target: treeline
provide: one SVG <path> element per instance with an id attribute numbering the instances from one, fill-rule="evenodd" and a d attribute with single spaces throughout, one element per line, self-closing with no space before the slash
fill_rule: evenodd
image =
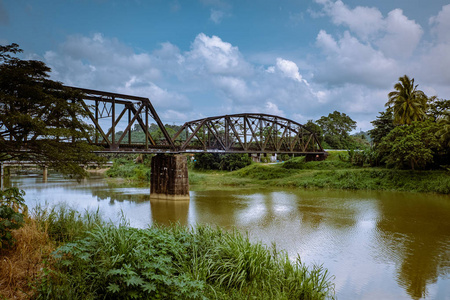
<path id="1" fill-rule="evenodd" d="M 394 91 L 389 93 L 385 111 L 380 112 L 376 119 L 370 123 L 375 127 L 367 133 L 362 132 L 351 136 L 349 133 L 356 128 L 356 122 L 345 114 L 336 111 L 315 121 L 309 120 L 305 125 L 317 134 L 324 148 L 331 149 L 349 149 L 349 160 L 357 165 L 384 166 L 402 169 L 436 169 L 450 164 L 449 156 L 450 152 L 450 100 L 440 99 L 435 96 L 429 97 L 414 84 L 414 80 L 405 75 L 394 85 Z M 357 149 L 361 151 L 353 151 Z"/>

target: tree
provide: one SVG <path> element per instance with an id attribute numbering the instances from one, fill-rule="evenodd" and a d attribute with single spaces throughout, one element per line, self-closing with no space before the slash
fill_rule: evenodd
<path id="1" fill-rule="evenodd" d="M 437 138 L 436 133 L 439 128 L 436 122 L 429 120 L 420 122 L 416 121 L 409 125 L 396 126 L 388 135 L 384 137 L 379 145 L 378 150 L 385 154 L 385 161 L 387 165 L 392 165 L 398 168 L 410 167 L 413 171 L 418 168 L 423 169 L 428 164 L 433 162 L 433 157 L 440 148 L 440 144 Z"/>
<path id="2" fill-rule="evenodd" d="M 309 130 L 316 134 L 317 137 L 320 143 L 322 144 L 324 140 L 323 131 L 321 127 L 317 124 L 312 121 L 314 120 L 308 120 L 306 124 L 303 125 Z"/>
<path id="3" fill-rule="evenodd" d="M 426 115 L 427 103 L 428 99 L 424 92 L 417 89 L 418 85 L 414 85 L 414 78 L 410 79 L 406 74 L 405 76 L 399 78 L 399 82 L 394 85 L 395 91 L 390 92 L 388 95 L 389 99 L 386 104 L 388 112 L 393 112 L 394 116 L 394 123 L 399 124 L 410 124 L 414 121 L 419 121 L 424 119 Z"/>
<path id="4" fill-rule="evenodd" d="M 369 134 L 372 139 L 373 143 L 376 148 L 379 143 L 380 143 L 382 139 L 390 133 L 392 129 L 396 128 L 395 127 L 393 119 L 393 113 L 388 111 L 384 111 L 386 112 L 380 112 L 376 119 L 377 120 L 375 120 L 371 122 L 374 127 L 373 129 L 369 130 Z"/>
<path id="5" fill-rule="evenodd" d="M 323 116 L 315 122 L 322 128 L 324 135 L 324 140 L 330 147 L 335 148 L 347 148 L 351 143 L 349 136 L 350 131 L 356 129 L 356 122 L 344 113 L 341 113 L 337 111 L 332 112 L 327 117 Z"/>
<path id="6" fill-rule="evenodd" d="M 428 98 L 428 106 L 427 115 L 431 118 L 436 121 L 438 121 L 444 118 L 447 118 L 450 114 L 450 100 L 442 99 L 438 98 L 435 96 Z"/>
<path id="7" fill-rule="evenodd" d="M 81 94 L 71 89 L 65 88 L 61 83 L 48 79 L 50 70 L 43 62 L 34 60 L 22 60 L 10 55 L 22 52 L 17 43 L 0 47 L 0 160 L 25 160 L 30 161 L 53 168 L 63 173 L 80 177 L 85 175 L 85 171 L 81 165 L 93 162 L 101 163 L 103 159 L 92 152 L 98 149 L 88 143 L 89 137 L 93 135 L 91 127 L 82 120 L 88 116 L 80 104 Z"/>

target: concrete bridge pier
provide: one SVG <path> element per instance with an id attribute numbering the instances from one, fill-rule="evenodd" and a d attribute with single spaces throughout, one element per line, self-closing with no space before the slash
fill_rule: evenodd
<path id="1" fill-rule="evenodd" d="M 174 155 L 158 154 L 152 158 L 151 169 L 151 180 L 150 197 L 151 199 L 172 200 L 189 200 L 189 184 L 188 177 L 187 160 L 186 156 L 178 154 Z"/>

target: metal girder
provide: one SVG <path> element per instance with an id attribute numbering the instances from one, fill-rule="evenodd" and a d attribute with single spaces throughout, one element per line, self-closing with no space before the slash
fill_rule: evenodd
<path id="1" fill-rule="evenodd" d="M 250 153 L 279 153 L 302 154 L 316 154 L 325 153 L 315 133 L 303 125 L 291 120 L 273 115 L 248 113 L 250 114 L 242 114 L 226 115 L 206 118 L 192 121 L 185 123 L 173 138 L 173 142 L 180 146 L 176 147 L 182 152 L 192 152 L 201 151 L 233 153 L 231 152 Z"/>
<path id="2" fill-rule="evenodd" d="M 167 131 L 163 125 L 153 106 L 148 98 L 81 88 L 73 87 L 67 87 L 82 92 L 81 103 L 88 115 L 89 119 L 95 130 L 95 139 L 92 139 L 96 144 L 105 148 L 105 151 L 123 151 L 139 149 L 149 150 L 149 147 L 157 149 L 156 153 L 165 150 L 172 152 L 176 152 L 175 146 Z M 132 143 L 130 138 L 134 123 L 138 123 L 145 134 L 145 142 L 141 144 Z M 149 117 L 154 120 L 160 129 L 163 135 L 163 139 L 156 142 L 148 131 L 149 125 Z M 122 122 L 125 128 L 118 139 L 115 136 L 117 130 L 116 128 Z M 123 116 L 128 112 L 128 120 L 122 120 Z M 103 119 L 111 119 L 111 122 L 105 123 Z M 124 138 L 128 135 L 128 139 Z"/>

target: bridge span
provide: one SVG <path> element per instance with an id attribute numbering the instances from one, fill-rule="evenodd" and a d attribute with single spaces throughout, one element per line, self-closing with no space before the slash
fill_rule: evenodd
<path id="1" fill-rule="evenodd" d="M 88 142 L 102 147 L 100 152 L 168 153 L 210 152 L 272 154 L 326 155 L 315 133 L 300 123 L 279 116 L 256 113 L 245 113 L 212 117 L 186 122 L 174 136 L 170 136 L 149 99 L 147 98 L 87 89 L 71 87 L 82 92 L 83 98 L 79 99 L 81 104 L 89 115 L 87 122 L 91 124 L 95 130 L 95 134 Z M 132 140 L 132 131 L 136 126 L 142 130 L 145 138 L 143 142 L 137 142 Z M 155 122 L 161 133 L 161 137 L 157 139 L 149 131 L 150 122 Z M 120 123 L 122 130 L 118 130 Z"/>
<path id="2" fill-rule="evenodd" d="M 315 133 L 300 123 L 279 116 L 257 113 L 246 113 L 209 117 L 197 120 L 186 122 L 174 136 L 170 136 L 159 117 L 149 98 L 75 87 L 66 87 L 80 92 L 80 99 L 66 99 L 77 102 L 84 108 L 88 117 L 83 120 L 91 126 L 93 133 L 89 134 L 88 143 L 99 146 L 99 153 L 142 153 L 157 154 L 152 160 L 152 166 L 151 193 L 158 197 L 189 198 L 186 157 L 178 154 L 203 152 L 222 153 L 244 153 L 261 155 L 274 154 L 287 154 L 304 155 L 310 160 L 325 160 L 326 154 Z M 10 143 L 14 143 L 14 134 L 0 123 L 0 137 Z M 144 138 L 139 142 L 133 139 L 133 132 L 136 128 L 143 132 Z M 160 133 L 158 138 L 149 131 L 150 125 L 155 122 Z M 53 137 L 32 137 L 42 139 Z M 28 149 L 16 149 L 21 152 Z"/>

